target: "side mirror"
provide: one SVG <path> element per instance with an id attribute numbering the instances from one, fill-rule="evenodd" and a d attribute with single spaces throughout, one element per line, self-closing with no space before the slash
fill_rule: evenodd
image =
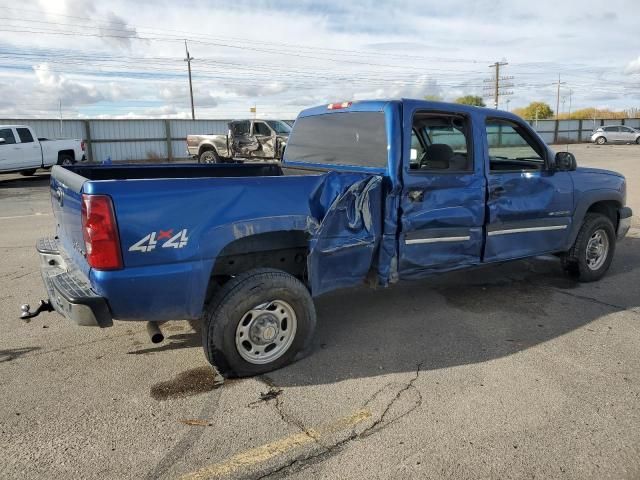
<path id="1" fill-rule="evenodd" d="M 577 164 L 575 156 L 572 153 L 564 151 L 566 152 L 558 152 L 555 157 L 554 164 L 555 170 L 560 171 L 573 171 L 577 169 Z"/>
<path id="2" fill-rule="evenodd" d="M 0 138 L 0 145 L 5 144 L 6 142 L 5 138 Z"/>

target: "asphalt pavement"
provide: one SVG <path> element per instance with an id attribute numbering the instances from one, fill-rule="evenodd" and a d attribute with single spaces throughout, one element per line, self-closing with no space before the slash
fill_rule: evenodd
<path id="1" fill-rule="evenodd" d="M 81 478 L 120 479 L 274 478 L 319 479 L 403 478 L 487 478 L 640 479 L 640 223 L 636 215 L 629 237 L 619 244 L 609 273 L 601 282 L 583 285 L 564 275 L 556 257 L 543 257 L 434 277 L 379 290 L 359 289 L 332 293 L 317 299 L 318 329 L 311 354 L 295 364 L 265 376 L 219 383 L 203 355 L 198 325 L 179 320 L 164 325 L 167 341 L 158 345 L 150 344 L 143 324 L 120 322 L 105 330 L 76 327 L 55 314 L 44 314 L 25 325 L 18 319 L 20 304 L 45 298 L 34 245 L 38 237 L 54 233 L 46 172 L 32 177 L 0 175 L 0 429 L 0 479 Z M 640 146 L 571 146 L 580 164 L 617 170 L 628 176 L 628 204 L 640 215 Z"/>

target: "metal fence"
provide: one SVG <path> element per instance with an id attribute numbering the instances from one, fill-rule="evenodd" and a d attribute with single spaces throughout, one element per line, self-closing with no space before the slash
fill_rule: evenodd
<path id="1" fill-rule="evenodd" d="M 62 137 L 84 139 L 87 146 L 88 160 L 100 162 L 110 159 L 114 161 L 167 160 L 171 161 L 187 158 L 186 145 L 186 135 L 191 134 L 226 134 L 228 120 L 176 120 L 170 119 L 118 120 L 65 120 L 43 119 L 0 119 L 0 124 L 22 124 L 32 126 L 38 137 L 57 138 Z M 640 129 L 640 119 L 609 120 L 599 119 L 583 119 L 581 120 L 542 120 L 529 122 L 547 143 L 582 142 L 589 141 L 592 131 L 599 126 L 621 124 Z M 290 124 L 292 120 L 284 120 Z"/>

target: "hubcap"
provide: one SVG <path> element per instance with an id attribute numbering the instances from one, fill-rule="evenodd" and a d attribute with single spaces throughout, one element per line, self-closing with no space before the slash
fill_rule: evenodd
<path id="1" fill-rule="evenodd" d="M 264 364 L 272 362 L 283 355 L 290 347 L 295 337 L 297 326 L 297 319 L 294 309 L 286 302 L 282 300 L 274 300 L 255 307 L 244 314 L 237 326 L 235 340 L 237 351 L 243 359 L 252 364 Z"/>
<path id="2" fill-rule="evenodd" d="M 607 258 L 609 249 L 609 239 L 605 231 L 600 228 L 593 233 L 588 242 L 586 250 L 586 258 L 587 266 L 592 270 L 599 270 L 605 262 Z"/>

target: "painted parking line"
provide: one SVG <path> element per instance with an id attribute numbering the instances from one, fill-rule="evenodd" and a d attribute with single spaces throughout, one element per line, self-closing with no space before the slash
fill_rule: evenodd
<path id="1" fill-rule="evenodd" d="M 340 419 L 335 422 L 307 430 L 301 433 L 294 434 L 235 455 L 224 461 L 203 468 L 180 477 L 184 480 L 196 480 L 217 478 L 231 474 L 242 468 L 252 466 L 264 462 L 307 444 L 313 443 L 320 440 L 324 437 L 355 426 L 371 417 L 372 413 L 367 409 L 362 409 L 349 416 Z"/>
<path id="2" fill-rule="evenodd" d="M 49 216 L 52 214 L 48 213 L 36 212 L 37 213 L 24 215 L 10 216 L 0 217 L 0 220 L 12 219 L 25 218 L 39 216 Z"/>

